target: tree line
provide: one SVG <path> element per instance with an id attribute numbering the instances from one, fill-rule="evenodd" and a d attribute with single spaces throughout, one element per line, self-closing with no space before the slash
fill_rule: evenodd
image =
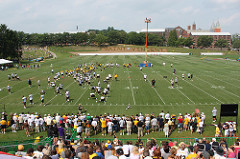
<path id="1" fill-rule="evenodd" d="M 25 45 L 53 46 L 59 46 L 76 45 L 105 46 L 123 44 L 141 45 L 145 45 L 146 41 L 146 33 L 130 32 L 128 33 L 123 30 L 117 30 L 112 27 L 102 30 L 89 30 L 86 32 L 81 32 L 71 33 L 67 32 L 61 33 L 45 33 L 41 34 L 37 33 L 27 33 L 14 31 L 10 29 L 5 25 L 1 23 L 0 28 L 0 58 L 20 58 L 22 54 L 22 46 Z M 177 35 L 176 30 L 172 30 L 167 40 L 165 39 L 165 35 L 155 34 L 148 34 L 148 45 L 153 46 L 161 46 L 186 47 L 190 47 L 194 44 L 194 40 L 190 37 L 186 38 L 182 37 L 178 38 Z M 197 47 L 208 47 L 212 45 L 213 39 L 207 36 L 200 36 L 197 42 Z M 228 47 L 227 41 L 223 39 L 219 39 L 215 44 L 215 46 L 221 48 Z M 240 46 L 240 40 L 234 40 L 233 46 L 239 50 Z"/>

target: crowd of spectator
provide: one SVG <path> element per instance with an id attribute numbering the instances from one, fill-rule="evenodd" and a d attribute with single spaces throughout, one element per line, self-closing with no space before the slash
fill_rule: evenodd
<path id="1" fill-rule="evenodd" d="M 79 111 L 76 115 L 72 114 L 46 114 L 42 115 L 37 113 L 25 113 L 23 112 L 19 114 L 10 114 L 8 118 L 6 113 L 2 112 L 2 119 L 0 123 L 2 128 L 1 132 L 5 134 L 5 130 L 7 126 L 11 126 L 12 132 L 17 132 L 17 130 L 22 129 L 26 130 L 26 135 L 29 136 L 30 134 L 29 132 L 35 131 L 37 133 L 43 131 L 47 131 L 49 137 L 58 136 L 61 131 L 61 136 L 65 136 L 72 133 L 72 129 L 75 129 L 78 137 L 89 137 L 92 135 L 96 135 L 100 133 L 104 136 L 108 135 L 110 136 L 115 133 L 119 133 L 121 135 L 130 135 L 134 133 L 141 137 L 145 135 L 156 132 L 163 132 L 167 138 L 175 130 L 177 130 L 179 134 L 183 131 L 188 131 L 191 133 L 196 132 L 202 134 L 204 130 L 204 122 L 206 117 L 203 112 L 190 114 L 185 113 L 184 115 L 180 113 L 177 117 L 175 114 L 169 114 L 169 112 L 164 113 L 163 111 L 157 115 L 153 114 L 142 114 L 142 113 L 134 115 L 115 115 L 107 114 L 91 116 L 89 113 L 80 113 L 83 108 L 80 104 Z"/>
<path id="2" fill-rule="evenodd" d="M 30 148 L 25 151 L 23 145 L 18 145 L 18 150 L 15 155 L 26 158 L 30 159 L 34 158 L 41 159 L 58 159 L 62 158 L 71 159 L 77 158 L 82 159 L 185 159 L 198 159 L 196 158 L 210 159 L 238 158 L 240 148 L 239 144 L 240 140 L 237 138 L 234 145 L 230 146 L 223 140 L 217 141 L 214 137 L 211 141 L 204 139 L 195 139 L 195 143 L 189 145 L 183 142 L 179 143 L 170 139 L 165 141 L 158 141 L 153 138 L 148 140 L 144 143 L 140 138 L 134 143 L 131 141 L 127 141 L 124 143 L 116 137 L 112 140 L 106 140 L 106 142 L 97 140 L 93 142 L 86 140 L 82 139 L 78 140 L 65 140 L 61 138 L 54 137 L 51 147 L 48 143 L 44 146 L 39 144 L 36 150 Z"/>

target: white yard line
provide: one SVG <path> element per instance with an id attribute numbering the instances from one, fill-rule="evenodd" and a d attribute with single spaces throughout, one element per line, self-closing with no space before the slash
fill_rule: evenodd
<path id="1" fill-rule="evenodd" d="M 131 78 L 128 78 L 128 79 L 130 86 L 133 100 L 134 104 L 135 106 L 136 104 L 136 102 L 133 90 Z M 128 75 L 129 76 L 130 76 L 129 71 L 127 71 Z M 125 59 L 125 55 L 124 58 Z M 126 60 L 124 60 L 124 61 L 125 61 Z M 128 69 L 127 68 L 127 70 L 128 70 Z"/>
<path id="2" fill-rule="evenodd" d="M 54 96 L 56 97 L 54 97 L 49 101 L 44 105 L 46 105 L 51 102 L 51 101 L 57 97 L 57 95 Z"/>
<path id="3" fill-rule="evenodd" d="M 67 85 L 65 89 L 69 88 L 74 82 L 75 84 L 75 82 L 74 80 L 71 84 Z M 66 103 L 64 102 L 62 105 L 64 105 Z"/>
<path id="4" fill-rule="evenodd" d="M 157 107 L 162 106 L 166 107 L 164 106 L 171 107 L 175 106 L 179 107 L 183 107 L 196 106 L 196 105 L 199 106 L 215 106 L 220 105 L 216 103 L 216 104 L 211 103 L 199 104 L 191 104 L 185 103 L 187 104 L 172 104 L 162 105 L 158 104 L 154 105 L 147 105 L 149 107 Z M 110 107 L 114 106 L 121 107 L 126 107 L 126 106 L 124 103 L 123 105 L 121 104 L 113 105 L 115 104 L 109 105 L 104 105 L 106 104 L 100 105 L 98 104 L 100 103 L 92 105 L 86 105 L 89 107 L 97 107 L 95 106 L 104 107 Z M 146 105 L 134 105 L 133 107 L 146 107 Z M 53 104 L 55 105 L 48 105 L 51 106 L 61 107 L 63 106 L 59 105 Z M 76 107 L 76 105 L 67 105 L 69 106 Z"/>
<path id="5" fill-rule="evenodd" d="M 186 82 L 196 88 L 200 90 L 206 94 L 213 98 L 221 103 L 224 103 L 212 95 L 198 87 L 194 85 L 190 82 L 186 80 L 183 80 Z"/>
<path id="6" fill-rule="evenodd" d="M 0 99 L 1 100 L 15 93 L 23 90 L 29 87 L 27 86 L 23 88 L 13 92 L 14 93 L 8 94 L 8 95 L 1 98 Z"/>
<path id="7" fill-rule="evenodd" d="M 75 103 L 74 105 L 75 105 L 79 102 L 82 97 L 86 92 L 88 89 L 86 89 L 81 95 Z"/>
<path id="8" fill-rule="evenodd" d="M 158 96 L 160 100 L 161 100 L 164 105 L 166 104 L 160 95 L 157 91 L 156 88 L 153 87 L 153 88 L 155 92 Z M 151 87 L 151 84 L 149 80 L 148 82 L 150 85 Z M 144 75 L 144 74 L 141 70 L 140 72 Z"/>
<path id="9" fill-rule="evenodd" d="M 132 96 L 134 104 L 135 106 L 136 104 L 136 102 L 133 90 L 131 78 L 129 78 L 130 88 L 131 88 Z M 130 77 L 129 71 L 128 74 Z"/>
<path id="10" fill-rule="evenodd" d="M 222 103 L 224 103 L 212 95 L 200 88 L 194 85 L 188 81 L 187 80 L 183 80 L 186 82 L 196 88 L 200 90 L 209 96 L 213 98 L 219 102 Z M 181 77 L 177 75 L 175 75 L 179 77 L 180 80 L 181 78 Z M 157 62 L 155 62 L 159 64 L 161 63 Z M 169 61 L 168 60 L 168 62 L 169 62 Z M 170 61 L 170 63 L 171 63 L 171 62 Z"/>
<path id="11" fill-rule="evenodd" d="M 177 90 L 184 96 L 191 102 L 194 104 L 196 103 L 194 102 L 186 95 L 181 91 L 179 89 L 175 89 Z M 169 81 L 164 78 L 165 80 L 171 84 Z"/>

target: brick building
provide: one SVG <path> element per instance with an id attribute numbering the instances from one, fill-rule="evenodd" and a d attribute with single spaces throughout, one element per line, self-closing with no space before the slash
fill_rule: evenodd
<path id="1" fill-rule="evenodd" d="M 215 42 L 219 39 L 224 39 L 228 41 L 228 45 L 231 46 L 231 34 L 228 32 L 221 32 L 221 29 L 219 21 L 217 21 L 216 24 L 214 22 L 212 25 L 210 29 L 211 30 L 207 30 L 197 29 L 196 23 L 194 22 L 191 27 L 191 25 L 188 25 L 186 30 L 183 28 L 179 26 L 170 28 L 160 29 L 149 29 L 148 32 L 151 33 L 157 34 L 165 37 L 165 38 L 167 42 L 171 31 L 174 30 L 176 30 L 178 38 L 183 37 L 188 38 L 186 37 L 191 37 L 195 40 L 194 41 L 193 47 L 197 47 L 197 41 L 199 37 L 205 35 L 205 36 L 209 36 L 213 38 L 213 42 L 211 47 L 214 48 Z M 142 32 L 146 32 L 146 29 L 144 29 L 140 31 Z"/>
<path id="2" fill-rule="evenodd" d="M 231 46 L 231 34 L 228 32 L 191 32 L 189 36 L 193 38 L 194 40 L 194 42 L 193 47 L 197 47 L 197 41 L 200 36 L 209 36 L 213 38 L 213 42 L 211 47 L 213 48 L 216 46 L 214 46 L 217 40 L 222 39 L 223 39 L 227 40 L 228 44 L 228 46 Z"/>

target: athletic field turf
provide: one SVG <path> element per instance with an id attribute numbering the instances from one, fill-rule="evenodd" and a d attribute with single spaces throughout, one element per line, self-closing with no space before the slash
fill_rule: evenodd
<path id="1" fill-rule="evenodd" d="M 14 68 L 7 71 L 1 72 L 0 81 L 0 103 L 5 103 L 1 105 L 0 110 L 3 111 L 5 106 L 5 111 L 9 114 L 10 112 L 17 113 L 29 111 L 29 112 L 45 114 L 52 113 L 78 113 L 78 104 L 81 103 L 87 111 L 85 112 L 94 115 L 99 115 L 104 113 L 132 115 L 140 112 L 150 114 L 152 113 L 159 114 L 161 110 L 168 111 L 172 114 L 184 113 L 192 113 L 197 108 L 205 113 L 207 117 L 206 124 L 208 125 L 212 123 L 211 118 L 211 112 L 214 105 L 218 110 L 218 115 L 220 112 L 220 104 L 227 104 L 240 103 L 240 95 L 239 88 L 240 76 L 239 72 L 240 62 L 221 59 L 215 59 L 215 57 L 209 57 L 203 58 L 200 56 L 148 56 L 148 61 L 153 64 L 153 68 L 144 68 L 141 72 L 138 65 L 143 62 L 145 58 L 144 56 L 75 56 L 69 57 L 56 53 L 58 58 L 54 60 L 48 60 L 41 64 L 41 67 L 37 69 L 21 69 L 17 70 Z M 85 64 L 90 65 L 90 63 L 96 64 L 96 62 L 103 64 L 111 63 L 115 64 L 118 63 L 120 67 L 107 67 L 104 71 L 99 68 L 95 70 L 96 74 L 99 73 L 101 77 L 101 88 L 107 87 L 102 81 L 109 74 L 118 74 L 118 81 L 111 80 L 110 85 L 110 93 L 106 98 L 107 102 L 97 104 L 95 99 L 88 99 L 91 90 L 88 85 L 80 86 L 74 81 L 73 77 L 67 77 L 64 75 L 61 79 L 57 81 L 57 85 L 62 82 L 64 90 L 69 90 L 72 102 L 65 102 L 65 96 L 63 90 L 61 95 L 56 95 L 53 88 L 48 87 L 47 80 L 49 75 L 53 81 L 53 76 L 50 65 L 53 64 L 54 72 L 69 70 L 81 64 Z M 32 92 L 33 96 L 34 105 L 30 105 L 29 98 L 27 102 L 27 109 L 23 109 L 22 98 L 23 95 L 27 97 Z M 40 92 L 43 88 L 46 92 L 45 97 L 45 107 L 40 105 Z M 13 80 L 9 81 L 7 75 L 13 73 L 17 73 L 20 77 L 21 81 Z M 171 87 L 170 79 L 178 76 L 178 85 Z M 193 80 L 187 80 L 187 73 L 193 73 Z M 33 84 L 31 88 L 28 87 L 28 78 L 31 78 Z M 155 88 L 152 88 L 151 83 L 152 78 L 156 80 Z M 6 88 L 9 83 L 12 92 L 10 95 Z M 128 63 L 132 64 L 130 69 L 122 66 Z M 205 135 L 214 135 L 214 128 Z M 39 89 L 37 85 L 37 80 L 41 80 L 41 88 Z M 92 80 L 91 85 L 97 86 L 97 80 Z M 147 83 L 143 78 L 143 74 L 147 74 Z M 185 73 L 185 80 L 182 80 L 182 73 Z M 131 108 L 126 110 L 127 104 L 130 104 Z M 173 75 L 174 67 L 177 74 Z M 161 64 L 165 62 L 165 67 Z M 233 118 L 225 118 L 227 120 Z M 172 69 L 170 64 L 173 64 Z"/>

